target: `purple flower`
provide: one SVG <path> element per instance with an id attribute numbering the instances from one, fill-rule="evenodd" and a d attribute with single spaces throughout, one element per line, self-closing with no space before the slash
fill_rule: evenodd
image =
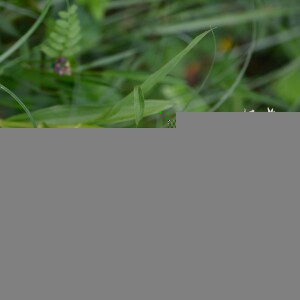
<path id="1" fill-rule="evenodd" d="M 59 76 L 66 75 L 72 75 L 71 67 L 69 62 L 66 58 L 62 57 L 61 57 L 56 60 L 56 61 L 53 68 L 54 72 L 58 74 Z"/>
<path id="2" fill-rule="evenodd" d="M 61 57 L 56 61 L 61 64 L 65 64 L 67 62 L 66 58 L 62 57 Z"/>

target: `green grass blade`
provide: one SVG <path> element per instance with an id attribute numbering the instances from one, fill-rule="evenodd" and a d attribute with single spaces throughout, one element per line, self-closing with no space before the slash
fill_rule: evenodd
<path id="1" fill-rule="evenodd" d="M 138 126 L 138 123 L 142 120 L 144 113 L 145 104 L 143 92 L 140 86 L 134 88 L 134 102 L 135 116 L 136 126 Z"/>
<path id="2" fill-rule="evenodd" d="M 145 95 L 154 87 L 160 82 L 166 78 L 166 77 L 178 64 L 200 41 L 210 32 L 213 30 L 211 29 L 199 35 L 182 51 L 164 66 L 159 70 L 148 77 L 145 82 L 141 85 L 141 89 L 142 89 Z M 123 105 L 133 104 L 133 91 L 129 95 L 124 98 L 111 109 L 105 117 L 109 118 L 111 116 L 117 114 L 121 110 Z"/>
<path id="3" fill-rule="evenodd" d="M 158 26 L 150 27 L 141 31 L 142 35 L 150 35 L 157 34 L 161 35 L 172 34 L 177 34 L 180 32 L 192 32 L 202 30 L 211 26 L 215 26 L 219 27 L 230 26 L 236 25 L 253 21 L 254 20 L 263 20 L 267 18 L 271 18 L 275 17 L 299 13 L 300 7 L 293 7 L 295 8 L 287 7 L 270 7 L 265 7 L 252 11 L 236 13 L 231 13 L 223 15 L 219 15 L 215 17 L 197 20 L 190 21 L 172 25 L 162 25 Z"/>
<path id="4" fill-rule="evenodd" d="M 209 70 L 207 74 L 200 87 L 196 90 L 197 94 L 201 94 L 200 93 L 207 82 L 212 72 L 213 68 L 215 64 L 217 53 L 217 44 L 215 35 L 213 30 L 212 29 L 212 34 L 214 45 L 214 53 L 211 65 Z M 189 106 L 194 99 L 195 98 L 191 98 L 185 105 L 182 111 L 188 111 Z"/>
<path id="5" fill-rule="evenodd" d="M 108 109 L 102 106 L 97 107 L 91 106 L 82 106 L 60 105 L 50 107 L 46 108 L 35 111 L 32 114 L 38 123 L 45 123 L 49 126 L 54 127 L 52 126 L 67 125 L 74 125 L 84 123 L 92 122 L 96 118 L 100 116 Z M 26 122 L 26 115 L 20 114 L 10 117 L 4 121 L 11 122 Z"/>
<path id="6" fill-rule="evenodd" d="M 2 89 L 7 93 L 13 98 L 14 98 L 19 105 L 23 108 L 26 114 L 30 120 L 33 126 L 34 127 L 36 128 L 37 126 L 35 121 L 32 115 L 23 102 L 11 91 L 7 88 L 1 84 L 0 85 L 0 89 Z"/>
<path id="7" fill-rule="evenodd" d="M 125 0 L 127 1 L 122 0 L 119 0 L 115 1 L 110 1 L 108 5 L 109 8 L 112 9 L 117 9 L 129 7 L 133 5 L 141 4 L 145 4 L 147 3 L 151 4 L 152 3 L 158 3 L 162 0 Z"/>
<path id="8" fill-rule="evenodd" d="M 2 0 L 0 3 L 0 7 L 2 7 L 6 9 L 17 13 L 21 15 L 27 16 L 31 18 L 36 19 L 37 17 L 37 15 L 32 11 L 28 9 L 22 8 L 24 7 L 19 7 L 19 6 L 3 2 Z"/>
<path id="9" fill-rule="evenodd" d="M 102 116 L 98 119 L 94 121 L 101 123 L 99 124 L 103 125 L 107 125 L 125 122 L 127 121 L 131 121 L 135 119 L 135 115 L 132 103 L 126 103 L 122 108 L 122 110 L 118 113 L 110 117 L 109 119 Z M 175 105 L 173 101 L 159 100 L 154 100 L 150 99 L 152 100 L 145 100 L 145 104 L 144 117 L 147 117 L 153 115 L 158 114 L 162 111 L 167 110 L 171 108 Z"/>
<path id="10" fill-rule="evenodd" d="M 21 37 L 15 44 L 0 56 L 0 63 L 1 63 L 7 58 L 11 55 L 22 46 L 35 31 L 39 26 L 42 22 L 46 16 L 52 3 L 52 0 L 48 0 L 46 5 L 43 10 L 40 16 L 37 20 L 28 31 L 28 32 Z"/>
<path id="11" fill-rule="evenodd" d="M 202 39 L 210 32 L 213 30 L 211 29 L 196 37 L 185 49 L 176 56 L 169 62 L 159 70 L 153 74 L 149 76 L 149 77 L 141 86 L 141 87 L 144 92 L 144 94 L 147 94 L 154 86 L 165 78 L 178 64 Z M 130 97 L 132 96 L 128 96 L 128 98 Z"/>
<path id="12" fill-rule="evenodd" d="M 91 69 L 105 66 L 110 64 L 115 63 L 119 61 L 132 56 L 136 54 L 137 52 L 137 50 L 129 50 L 118 54 L 103 58 L 97 60 L 78 67 L 73 71 L 80 72 L 85 71 Z"/>
<path id="13" fill-rule="evenodd" d="M 51 127 L 62 126 L 74 126 L 78 124 L 88 125 L 96 125 L 100 122 L 100 125 L 106 125 L 134 120 L 135 118 L 135 114 L 131 103 L 124 105 L 121 113 L 114 115 L 108 120 L 104 119 L 103 116 L 110 108 L 103 106 L 82 106 L 62 105 L 58 105 L 34 111 L 32 114 L 38 124 L 39 125 L 45 123 Z M 170 101 L 160 100 L 146 100 L 144 104 L 144 110 L 143 117 L 156 114 L 163 110 L 171 109 L 174 105 L 174 103 Z M 27 120 L 27 114 L 18 114 L 2 121 L 2 123 L 7 125 L 12 124 L 25 124 Z"/>

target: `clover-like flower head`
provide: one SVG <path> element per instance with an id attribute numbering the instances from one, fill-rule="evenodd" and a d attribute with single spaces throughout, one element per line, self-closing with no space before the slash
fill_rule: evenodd
<path id="1" fill-rule="evenodd" d="M 72 72 L 71 67 L 69 62 L 66 58 L 62 57 L 61 57 L 56 60 L 56 61 L 53 68 L 56 73 L 60 76 L 65 75 L 71 76 L 72 74 Z"/>

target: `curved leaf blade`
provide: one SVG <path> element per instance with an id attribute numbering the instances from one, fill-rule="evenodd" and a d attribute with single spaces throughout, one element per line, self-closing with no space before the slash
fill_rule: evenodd
<path id="1" fill-rule="evenodd" d="M 27 32 L 27 33 L 22 36 L 15 44 L 0 56 L 0 63 L 1 63 L 7 58 L 11 55 L 22 46 L 35 31 L 39 26 L 42 22 L 46 16 L 52 4 L 52 0 L 48 0 L 48 1 L 41 14 L 39 18 L 38 19 Z"/>
<path id="2" fill-rule="evenodd" d="M 204 37 L 214 29 L 210 29 L 199 35 L 183 50 L 176 56 L 159 70 L 148 77 L 141 86 L 141 88 L 145 95 L 150 92 L 152 88 L 156 86 L 159 82 L 163 81 L 166 77 L 178 64 Z M 133 92 L 132 92 L 124 98 L 118 103 L 109 111 L 105 117 L 109 118 L 117 113 L 121 110 L 124 105 L 133 104 Z"/>
<path id="3" fill-rule="evenodd" d="M 135 119 L 136 125 L 137 127 L 139 123 L 142 119 L 144 114 L 145 102 L 143 92 L 140 86 L 134 88 L 134 101 Z"/>

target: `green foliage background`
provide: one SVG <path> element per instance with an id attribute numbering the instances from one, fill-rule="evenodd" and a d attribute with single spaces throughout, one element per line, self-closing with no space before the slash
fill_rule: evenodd
<path id="1" fill-rule="evenodd" d="M 278 112 L 291 112 L 300 110 L 300 3 L 295 0 L 262 0 L 253 2 L 241 0 L 185 0 L 126 0 L 78 0 L 74 1 L 56 0 L 50 1 L 16 0 L 0 2 L 0 127 L 108 127 L 167 127 L 169 118 L 175 120 L 177 111 L 200 112 L 240 112 L 244 110 L 267 111 L 267 106 Z M 72 70 L 72 76 L 58 76 L 53 69 L 53 64 L 61 55 L 69 60 Z"/>

